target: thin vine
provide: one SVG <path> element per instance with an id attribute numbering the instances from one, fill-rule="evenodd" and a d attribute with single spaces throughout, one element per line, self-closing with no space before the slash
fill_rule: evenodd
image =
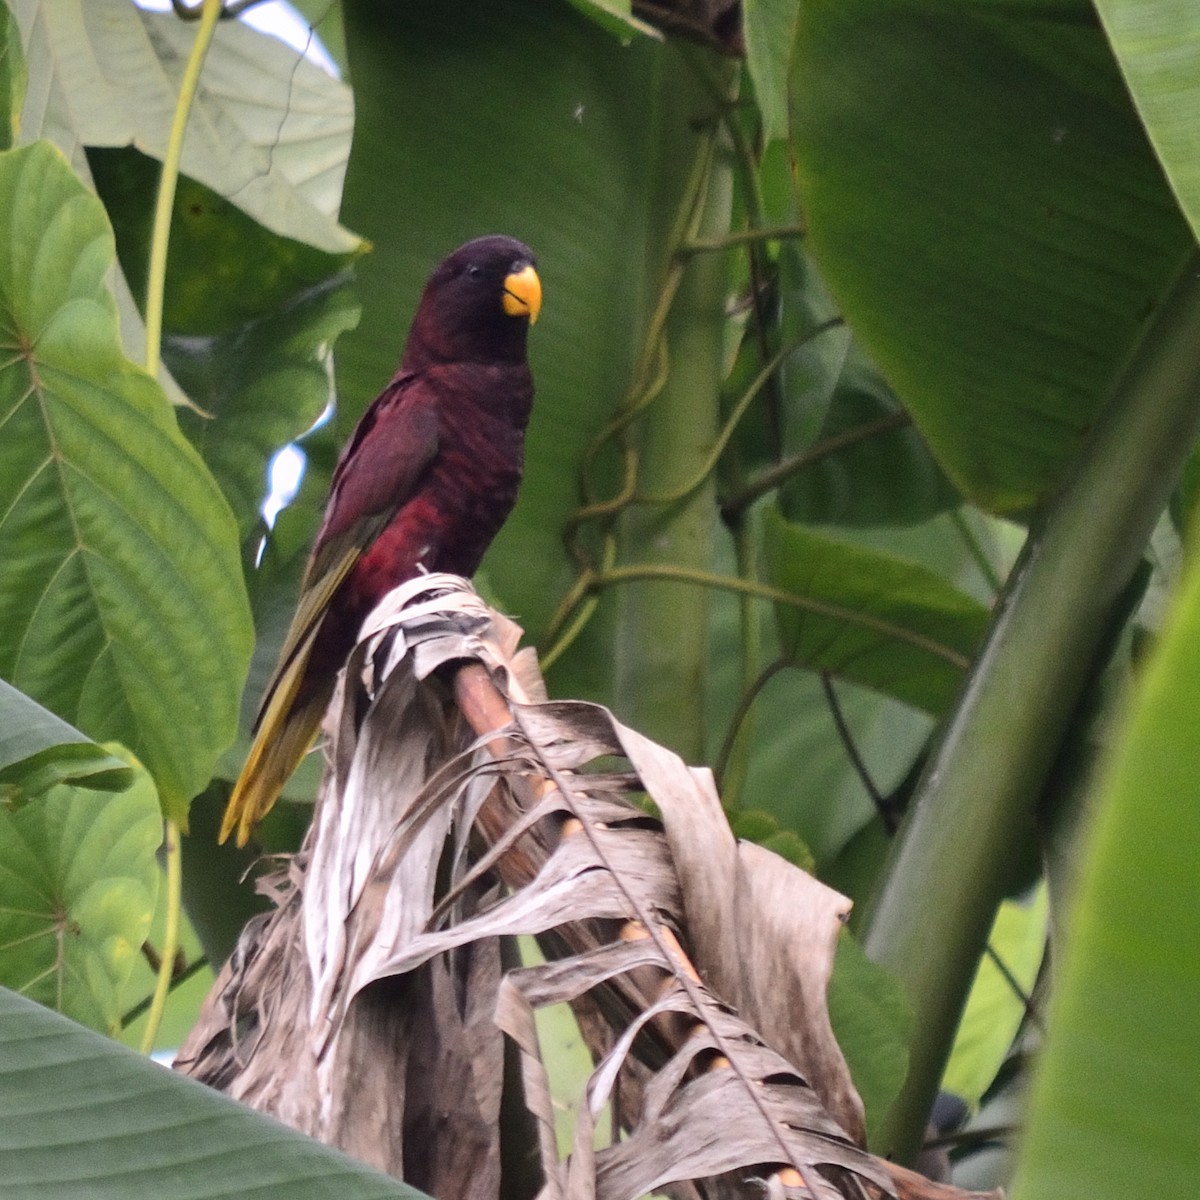
<path id="1" fill-rule="evenodd" d="M 164 158 L 152 227 L 146 297 L 146 369 L 152 375 L 157 375 L 160 363 L 167 257 L 172 216 L 185 134 L 202 67 L 223 9 L 222 0 L 203 0 L 192 50 L 184 71 Z M 178 945 L 182 902 L 182 873 L 180 827 L 174 819 L 166 818 L 164 840 L 166 867 L 166 929 L 161 951 L 162 957 L 141 1046 L 143 1054 L 153 1050 L 170 989 Z"/>

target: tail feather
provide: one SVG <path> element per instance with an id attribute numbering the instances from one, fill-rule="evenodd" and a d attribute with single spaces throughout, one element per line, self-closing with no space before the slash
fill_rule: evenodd
<path id="1" fill-rule="evenodd" d="M 240 847 L 245 845 L 253 829 L 274 806 L 286 782 L 309 750 L 316 736 L 332 690 L 318 686 L 314 693 L 311 680 L 303 696 L 301 690 L 312 641 L 296 656 L 279 679 L 264 708 L 248 755 L 228 801 L 218 839 L 223 844 L 236 829 L 236 844 Z"/>

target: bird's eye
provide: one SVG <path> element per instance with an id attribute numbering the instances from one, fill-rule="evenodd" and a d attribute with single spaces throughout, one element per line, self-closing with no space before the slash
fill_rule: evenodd
<path id="1" fill-rule="evenodd" d="M 469 264 L 465 272 L 468 278 L 475 281 L 479 280 L 483 274 L 482 268 L 476 264 Z"/>

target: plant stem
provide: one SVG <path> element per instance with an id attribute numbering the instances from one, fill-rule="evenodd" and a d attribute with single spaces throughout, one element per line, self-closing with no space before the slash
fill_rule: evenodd
<path id="1" fill-rule="evenodd" d="M 171 987 L 178 947 L 181 906 L 181 862 L 180 829 L 174 820 L 168 819 L 165 823 L 166 892 L 166 924 L 161 953 L 162 957 L 149 1010 L 149 1015 L 140 1048 L 143 1054 L 149 1054 L 153 1049 Z"/>
<path id="2" fill-rule="evenodd" d="M 588 588 L 592 590 L 615 584 L 658 580 L 673 581 L 755 597 L 835 619 L 911 645 L 964 671 L 970 666 L 970 660 L 954 649 L 905 627 L 843 606 L 787 591 L 756 580 L 718 574 L 678 564 L 661 562 L 631 564 L 593 573 Z"/>
<path id="3" fill-rule="evenodd" d="M 740 808 L 750 765 L 750 752 L 755 716 L 752 701 L 743 708 L 741 704 L 720 751 L 721 771 L 719 777 L 723 805 L 730 811 Z M 741 687 L 744 694 L 757 694 L 763 648 L 763 608 L 751 595 L 743 594 L 738 597 L 741 659 Z M 749 514 L 733 531 L 739 578 L 757 581 L 759 551 L 761 536 L 754 514 Z"/>
<path id="4" fill-rule="evenodd" d="M 153 221 L 149 258 L 145 313 L 147 346 L 146 369 L 152 375 L 157 375 L 160 359 L 166 270 L 170 228 L 186 126 L 203 64 L 222 8 L 221 0 L 204 0 L 191 53 L 185 68 L 163 162 Z"/>
<path id="5" fill-rule="evenodd" d="M 642 414 L 637 431 L 639 462 L 654 465 L 655 478 L 646 481 L 667 503 L 632 503 L 622 514 L 620 529 L 621 556 L 642 561 L 683 563 L 700 570 L 711 566 L 715 483 L 712 476 L 713 448 L 718 441 L 728 255 L 710 254 L 687 260 L 663 330 L 671 367 L 660 394 Z M 654 579 L 635 589 L 623 589 L 619 597 L 615 663 L 615 697 L 618 710 L 634 725 L 691 761 L 702 761 L 705 754 L 705 700 L 708 659 L 709 596 L 706 590 L 674 580 Z M 732 172 L 716 128 L 710 144 L 699 151 L 709 164 L 698 198 L 695 223 L 684 237 L 714 235 L 728 231 L 732 204 Z"/>
<path id="6" fill-rule="evenodd" d="M 738 246 L 755 244 L 763 242 L 801 238 L 805 236 L 806 230 L 804 225 L 793 225 L 759 228 L 755 227 L 729 233 L 723 236 L 705 239 L 696 239 L 685 244 L 680 252 L 686 255 L 711 252 Z"/>
<path id="7" fill-rule="evenodd" d="M 1032 827 L 1036 805 L 1108 632 L 1113 615 L 1200 429 L 1200 277 L 1194 260 L 1188 262 L 1084 443 L 1066 487 L 1036 520 L 998 608 L 992 629 L 920 782 L 866 920 L 864 945 L 869 955 L 900 978 L 916 1014 L 908 1077 L 885 1125 L 880 1147 L 903 1162 L 919 1145 L 966 997 L 999 901 L 1006 890 L 1015 849 Z"/>
<path id="8" fill-rule="evenodd" d="M 160 363 L 165 283 L 170 228 L 185 132 L 201 69 L 222 9 L 221 0 L 204 0 L 192 50 L 185 68 L 162 168 L 152 228 L 146 298 L 146 369 L 153 376 L 157 375 Z M 181 850 L 179 825 L 169 817 L 165 823 L 166 878 L 166 927 L 160 967 L 141 1048 L 143 1053 L 151 1052 L 157 1036 L 170 987 L 179 938 L 181 906 Z"/>
<path id="9" fill-rule="evenodd" d="M 192 960 L 183 970 L 172 974 L 169 985 L 169 991 L 174 991 L 210 965 L 207 955 L 200 955 Z M 155 993 L 152 993 L 126 1011 L 121 1019 L 121 1027 L 125 1029 L 151 1008 Z"/>
<path id="10" fill-rule="evenodd" d="M 699 464 L 692 477 L 664 494 L 640 494 L 635 497 L 636 502 L 649 505 L 668 505 L 683 499 L 710 480 L 720 458 L 749 407 L 786 358 L 825 332 L 843 325 L 842 317 L 835 317 L 821 323 L 794 339 L 769 359 L 733 406 L 732 410 L 708 452 Z"/>

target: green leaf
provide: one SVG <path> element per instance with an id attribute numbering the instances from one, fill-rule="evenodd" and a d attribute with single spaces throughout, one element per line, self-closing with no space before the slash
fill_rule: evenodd
<path id="1" fill-rule="evenodd" d="M 949 706 L 988 624 L 988 610 L 928 569 L 890 554 L 835 540 L 784 520 L 774 509 L 768 509 L 764 525 L 764 548 L 770 581 L 805 603 L 801 608 L 777 603 L 776 612 L 783 647 L 798 663 L 833 673 L 938 715 Z"/>
<path id="2" fill-rule="evenodd" d="M 957 1095 L 974 1108 L 991 1085 L 1005 1059 L 1025 1014 L 1025 1004 L 989 955 L 980 962 L 942 1082 L 942 1088 Z M 1001 904 L 988 943 L 1027 997 L 1031 992 L 1044 955 L 1048 914 L 1047 889 L 1041 885 L 1027 902 L 1006 901 Z"/>
<path id="3" fill-rule="evenodd" d="M 925 520 L 960 504 L 961 498 L 943 472 L 917 429 L 910 424 L 888 427 L 888 422 L 903 418 L 903 410 L 883 379 L 852 342 L 848 359 L 835 388 L 828 412 L 815 445 L 846 444 L 791 475 L 780 489 L 780 510 L 791 520 L 817 524 L 862 525 L 908 524 Z"/>
<path id="4" fill-rule="evenodd" d="M 124 988 L 150 927 L 158 881 L 155 853 L 163 838 L 159 802 L 149 777 L 141 770 L 133 787 L 115 797 L 61 785 L 11 813 L 0 810 L 0 983 L 114 1037 L 119 1032 Z"/>
<path id="5" fill-rule="evenodd" d="M 1173 190 L 1196 235 L 1200 238 L 1200 120 L 1196 119 L 1200 97 L 1200 10 L 1188 0 L 1096 0 L 1096 7 L 1139 114 Z"/>
<path id="6" fill-rule="evenodd" d="M 950 478 L 963 493 L 995 511 L 1024 511 L 1053 488 L 1127 359 L 1144 324 L 1194 242 L 1164 181 L 1101 32 L 1082 8 L 1072 20 L 1027 6 L 950 5 L 933 0 L 817 0 L 806 6 L 793 62 L 792 139 L 812 250 L 844 314 L 915 420 Z"/>
<path id="7" fill-rule="evenodd" d="M 763 809 L 799 836 L 812 851 L 822 878 L 845 893 L 865 900 L 883 854 L 872 836 L 864 854 L 853 854 L 853 865 L 838 860 L 864 829 L 882 834 L 874 803 L 839 732 L 820 679 L 807 669 L 777 670 L 761 688 L 740 725 L 736 750 L 722 779 L 722 793 L 730 805 Z M 931 716 L 873 690 L 841 679 L 833 681 L 837 703 L 855 750 L 874 788 L 886 798 L 905 785 L 915 758 L 926 748 L 932 725 Z M 959 522 L 945 515 L 915 526 L 837 531 L 835 536 L 872 552 L 883 550 L 906 558 L 973 595 L 990 598 L 992 592 L 963 540 Z M 741 613 L 733 596 L 714 595 L 709 686 L 711 705 L 707 762 L 715 762 L 746 685 L 742 675 Z M 966 523 L 978 537 L 981 553 L 995 559 L 1002 575 L 1015 548 L 995 544 L 997 522 L 972 513 Z M 786 652 L 775 622 L 765 623 L 755 658 L 762 668 L 778 662 Z M 733 572 L 732 554 L 717 570 Z M 738 760 L 745 761 L 742 779 Z"/>
<path id="8" fill-rule="evenodd" d="M 1200 1170 L 1200 1150 L 1192 1117 L 1200 1108 L 1200 963 L 1200 907 L 1195 902 L 1196 848 L 1200 843 L 1200 773 L 1195 736 L 1196 679 L 1200 676 L 1200 569 L 1193 558 L 1163 635 L 1133 694 L 1128 719 L 1094 799 L 1094 822 L 1084 850 L 1066 947 L 1059 966 L 1044 1052 L 1034 1087 L 1018 1172 L 1012 1191 L 1015 1200 L 1079 1200 L 1101 1196 L 1166 1196 L 1191 1194 Z"/>
<path id="9" fill-rule="evenodd" d="M 342 74 L 346 74 L 347 68 L 341 6 L 337 0 L 293 0 L 292 7 L 308 21 L 310 30 L 333 60 Z"/>
<path id="10" fill-rule="evenodd" d="M 182 435 L 159 385 L 121 356 L 113 302 L 102 281 L 116 259 L 103 209 L 52 147 L 41 142 L 0 156 L 0 408 L 0 606 L 6 614 L 0 634 L 0 674 L 95 739 L 120 741 L 148 765 L 169 813 L 184 819 L 189 798 L 207 782 L 216 756 L 233 737 L 241 684 L 252 643 L 233 516 L 209 473 Z"/>
<path id="11" fill-rule="evenodd" d="M 789 61 L 794 41 L 801 0 L 744 0 L 742 7 L 743 30 L 745 39 L 747 64 L 763 125 L 763 140 L 768 143 L 787 134 L 788 128 L 787 82 Z"/>
<path id="12" fill-rule="evenodd" d="M 20 39 L 20 31 L 15 18 L 6 5 L 0 5 L 0 151 L 8 149 L 14 144 L 19 126 L 21 109 L 25 93 L 28 73 Z"/>
<path id="13" fill-rule="evenodd" d="M 822 872 L 862 828 L 875 820 L 875 808 L 839 736 L 818 678 L 810 671 L 790 670 L 777 674 L 756 701 L 747 752 L 749 763 L 741 797 L 746 806 L 767 811 L 782 827 L 795 833 L 810 850 Z M 876 787 L 886 794 L 900 781 L 929 736 L 930 720 L 925 714 L 865 688 L 839 682 L 837 692 L 840 710 Z"/>
<path id="14" fill-rule="evenodd" d="M 5 990 L 0 990 L 0 1153 L 5 1165 L 0 1194 L 29 1200 L 221 1200 L 253 1196 L 257 1200 L 419 1200 L 422 1194 L 207 1088 Z"/>
<path id="15" fill-rule="evenodd" d="M 872 1142 L 886 1113 L 903 1080 L 907 1066 L 907 1046 L 913 1017 L 898 983 L 890 974 L 869 960 L 849 932 L 844 930 L 838 942 L 827 998 L 831 1024 L 865 1108 L 868 1142 Z"/>
<path id="16" fill-rule="evenodd" d="M 800 340 L 800 345 L 783 359 L 779 374 L 782 411 L 780 417 L 782 454 L 807 449 L 825 424 L 838 383 L 846 367 L 852 344 L 851 330 L 841 324 L 813 337 L 812 332 L 840 315 L 811 258 L 800 246 L 788 241 L 779 251 L 780 339 L 784 346 Z"/>
<path id="17" fill-rule="evenodd" d="M 72 782 L 89 788 L 117 791 L 127 788 L 134 774 L 129 766 L 21 692 L 0 679 L 0 793 L 13 786 L 26 798 L 36 797 L 55 783 Z"/>
<path id="18" fill-rule="evenodd" d="M 335 221 L 354 113 L 349 88 L 275 39 L 234 20 L 219 24 L 204 64 L 183 147 L 181 171 L 225 196 L 273 232 L 337 254 L 353 251 L 360 242 Z M 14 0 L 14 9 L 38 72 L 42 103 L 25 106 L 22 140 L 47 136 L 74 159 L 81 147 L 134 147 L 160 160 L 164 155 L 183 70 L 195 37 L 195 25 L 171 14 L 149 13 L 124 0 L 87 0 L 70 19 L 55 19 L 61 9 L 35 0 Z"/>
<path id="19" fill-rule="evenodd" d="M 791 830 L 782 829 L 777 819 L 770 813 L 757 809 L 737 809 L 727 814 L 732 831 L 736 837 L 757 843 L 772 851 L 806 872 L 812 873 L 815 868 L 815 860 L 807 845 Z"/>

